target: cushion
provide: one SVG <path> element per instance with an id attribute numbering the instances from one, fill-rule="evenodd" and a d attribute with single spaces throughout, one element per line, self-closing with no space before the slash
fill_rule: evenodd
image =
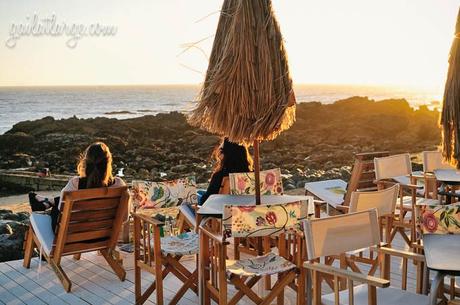
<path id="1" fill-rule="evenodd" d="M 411 305 L 429 305 L 429 297 L 426 295 L 417 294 L 410 292 L 391 287 L 386 288 L 377 288 L 377 304 L 382 305 L 394 305 L 398 304 Z M 360 285 L 354 287 L 354 305 L 368 305 L 368 285 Z M 334 305 L 334 293 L 330 293 L 332 294 L 323 295 L 322 300 L 323 304 L 328 305 Z M 340 292 L 340 304 L 347 305 L 349 304 L 348 299 L 348 289 Z"/>
<path id="2" fill-rule="evenodd" d="M 180 212 L 187 220 L 192 226 L 194 228 L 196 228 L 196 213 L 192 206 L 189 204 L 182 204 L 179 208 Z"/>
<path id="3" fill-rule="evenodd" d="M 245 259 L 239 260 L 226 260 L 226 268 L 228 273 L 237 275 L 242 276 L 258 276 L 275 274 L 286 271 L 296 268 L 297 266 L 284 258 L 271 252 L 265 255 L 252 258 Z"/>
<path id="4" fill-rule="evenodd" d="M 48 255 L 50 254 L 53 246 L 55 235 L 52 229 L 51 221 L 51 217 L 46 214 L 37 213 L 33 213 L 30 217 L 30 223 L 41 246 L 44 252 Z"/>
<path id="5" fill-rule="evenodd" d="M 199 234 L 192 232 L 186 232 L 188 233 L 183 233 L 177 236 L 170 236 L 161 238 L 161 250 L 163 254 L 168 255 L 180 256 L 187 255 L 193 255 L 198 253 L 199 247 Z"/>

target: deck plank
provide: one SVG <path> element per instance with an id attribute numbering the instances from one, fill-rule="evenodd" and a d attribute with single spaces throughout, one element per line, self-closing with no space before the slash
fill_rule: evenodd
<path id="1" fill-rule="evenodd" d="M 77 261 L 70 257 L 63 258 L 62 267 L 68 275 L 73 284 L 71 293 L 66 293 L 55 275 L 46 262 L 42 262 L 42 270 L 38 276 L 38 258 L 32 258 L 31 269 L 22 268 L 22 260 L 0 263 L 0 304 L 134 304 L 134 277 L 133 258 L 132 254 L 123 253 L 125 268 L 127 272 L 126 280 L 122 283 L 113 272 L 102 257 L 94 252 L 81 255 L 81 260 Z M 401 289 L 401 277 L 402 261 L 398 258 L 391 258 L 391 286 Z M 164 282 L 164 294 L 166 302 L 170 301 L 175 292 L 182 283 L 173 276 L 168 276 Z M 408 291 L 415 292 L 415 265 L 408 263 Z M 197 296 L 189 290 L 179 302 L 180 305 L 193 304 L 198 302 Z M 290 289 L 285 290 L 285 305 L 295 305 L 295 293 Z M 144 290 L 154 280 L 153 276 L 146 272 L 142 272 L 142 285 Z M 190 256 L 183 259 L 184 265 L 191 271 L 196 265 L 195 258 Z M 397 237 L 392 246 L 399 249 L 408 249 L 401 238 Z M 151 305 L 155 304 L 155 292 L 145 304 Z M 327 285 L 323 285 L 323 294 L 332 292 Z M 252 304 L 248 298 L 243 298 L 239 304 Z M 258 293 L 266 293 L 257 284 L 254 289 Z M 229 284 L 229 297 L 235 293 L 235 289 Z M 369 266 L 359 264 L 364 273 L 369 270 Z M 274 276 L 272 282 L 277 281 Z"/>

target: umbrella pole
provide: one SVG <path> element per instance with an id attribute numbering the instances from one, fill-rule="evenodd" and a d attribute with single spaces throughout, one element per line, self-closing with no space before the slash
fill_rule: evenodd
<path id="1" fill-rule="evenodd" d="M 260 205 L 261 203 L 260 184 L 260 170 L 259 151 L 259 141 L 255 139 L 254 144 L 254 167 L 255 185 L 256 205 Z"/>

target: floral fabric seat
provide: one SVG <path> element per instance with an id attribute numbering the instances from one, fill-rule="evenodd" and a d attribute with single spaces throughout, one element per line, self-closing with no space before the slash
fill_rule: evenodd
<path id="1" fill-rule="evenodd" d="M 418 217 L 418 221 L 420 225 L 421 230 L 423 234 L 460 234 L 460 204 L 455 204 L 453 205 L 438 205 L 420 206 L 420 216 Z"/>
<path id="2" fill-rule="evenodd" d="M 226 270 L 229 275 L 234 274 L 240 276 L 248 276 L 246 277 L 269 275 L 287 271 L 296 268 L 296 265 L 282 257 L 272 252 L 265 255 L 252 258 L 237 260 L 226 260 Z"/>
<path id="3" fill-rule="evenodd" d="M 180 256 L 189 255 L 194 255 L 198 253 L 199 249 L 199 234 L 191 232 L 186 232 L 188 233 L 183 233 L 177 236 L 173 236 L 163 237 L 160 240 L 162 253 L 166 255 Z"/>

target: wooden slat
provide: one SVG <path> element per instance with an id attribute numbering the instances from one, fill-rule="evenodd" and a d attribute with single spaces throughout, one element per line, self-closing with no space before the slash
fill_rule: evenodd
<path id="1" fill-rule="evenodd" d="M 105 220 L 90 221 L 82 222 L 78 222 L 70 223 L 68 229 L 68 233 L 73 233 L 91 231 L 104 229 L 108 229 L 112 228 L 113 223 L 113 219 L 109 219 Z"/>
<path id="2" fill-rule="evenodd" d="M 73 203 L 73 205 L 72 212 L 79 211 L 90 211 L 102 209 L 112 209 L 117 207 L 119 203 L 120 199 L 120 197 L 114 197 L 112 198 L 108 198 L 92 200 L 81 201 L 77 201 Z"/>
<path id="3" fill-rule="evenodd" d="M 376 184 L 372 181 L 374 180 L 360 180 L 358 183 L 358 187 L 356 188 L 361 189 L 373 187 L 376 187 Z"/>
<path id="4" fill-rule="evenodd" d="M 68 234 L 66 240 L 66 244 L 71 243 L 79 242 L 83 241 L 87 241 L 111 236 L 112 230 L 110 229 L 104 229 L 100 230 L 96 230 L 87 232 L 78 233 Z"/>
<path id="5" fill-rule="evenodd" d="M 69 192 L 64 192 L 63 197 L 64 201 L 87 200 L 100 198 L 111 197 L 120 197 L 127 189 L 126 185 L 125 187 L 109 188 L 103 188 L 87 189 Z"/>
<path id="6" fill-rule="evenodd" d="M 112 209 L 107 209 L 92 211 L 84 211 L 74 212 L 72 213 L 70 218 L 70 222 L 81 221 L 94 221 L 112 219 L 115 217 L 117 211 L 116 207 Z"/>
<path id="7" fill-rule="evenodd" d="M 109 241 L 105 240 L 103 241 L 99 241 L 88 243 L 90 242 L 78 243 L 74 243 L 66 244 L 64 248 L 63 249 L 63 254 L 65 255 L 69 255 L 71 254 L 85 252 L 94 251 L 106 248 L 108 242 Z"/>
<path id="8" fill-rule="evenodd" d="M 362 164 L 362 171 L 366 172 L 374 170 L 374 165 L 373 158 L 372 160 L 366 161 L 362 161 L 361 166 Z"/>

